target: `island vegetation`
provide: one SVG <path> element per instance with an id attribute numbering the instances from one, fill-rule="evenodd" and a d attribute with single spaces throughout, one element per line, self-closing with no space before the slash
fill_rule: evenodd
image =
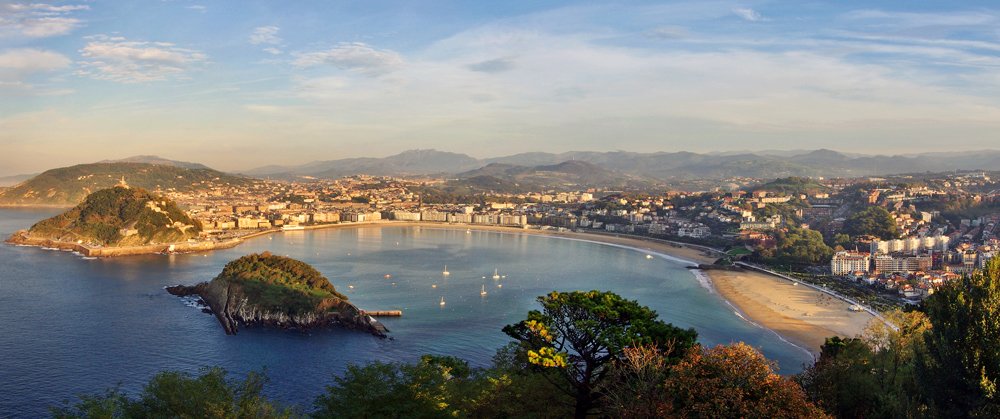
<path id="1" fill-rule="evenodd" d="M 100 190 L 87 196 L 82 203 L 63 213 L 36 223 L 27 232 L 27 236 L 34 239 L 46 239 L 59 242 L 78 243 L 90 246 L 137 246 L 155 243 L 168 243 L 181 242 L 197 237 L 201 229 L 200 223 L 190 217 L 172 201 L 139 188 L 117 187 Z"/>
<path id="2" fill-rule="evenodd" d="M 180 296 L 199 295 L 217 317 L 228 334 L 235 334 L 240 326 L 257 325 L 304 329 L 335 325 L 364 329 L 383 337 L 386 329 L 349 302 L 346 296 L 338 292 L 326 277 L 305 262 L 264 252 L 244 256 L 227 263 L 220 274 L 210 281 L 193 286 L 180 285 L 166 288 L 169 293 Z"/>
<path id="3" fill-rule="evenodd" d="M 890 312 L 887 323 L 874 323 L 862 336 L 828 338 L 816 363 L 797 376 L 785 377 L 775 374 L 776 364 L 745 343 L 707 347 L 694 343 L 695 333 L 663 322 L 648 308 L 608 292 L 556 292 L 538 298 L 543 310 L 530 312 L 525 320 L 503 328 L 515 340 L 498 350 L 491 365 L 479 369 L 456 357 L 428 355 L 413 363 L 381 362 L 349 366 L 344 374 L 334 377 L 309 412 L 282 407 L 262 396 L 263 376 L 253 371 L 243 381 L 226 379 L 225 371 L 210 368 L 198 376 L 168 371 L 155 376 L 137 398 L 114 389 L 54 408 L 55 417 L 184 417 L 186 412 L 200 412 L 202 417 L 312 417 L 316 418 L 401 417 L 675 417 L 698 418 L 731 417 L 802 418 L 997 417 L 1000 412 L 996 383 L 1000 377 L 1000 330 L 994 320 L 1000 316 L 1000 259 L 993 259 L 984 270 L 950 283 L 915 310 Z"/>

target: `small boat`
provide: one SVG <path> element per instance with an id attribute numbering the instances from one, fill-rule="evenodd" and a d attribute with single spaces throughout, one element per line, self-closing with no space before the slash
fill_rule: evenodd
<path id="1" fill-rule="evenodd" d="M 348 285 L 349 290 L 350 289 L 354 289 L 354 286 L 352 285 Z"/>
<path id="2" fill-rule="evenodd" d="M 432 284 L 432 288 L 437 288 L 437 284 Z"/>
<path id="3" fill-rule="evenodd" d="M 485 289 L 485 285 L 482 285 L 481 291 L 480 294 L 481 296 L 485 296 L 487 295 L 487 291 Z"/>
<path id="4" fill-rule="evenodd" d="M 645 259 L 653 259 L 653 256 L 649 254 L 648 253 L 645 257 L 647 258 Z"/>
<path id="5" fill-rule="evenodd" d="M 445 306 L 445 300 L 443 296 L 442 296 L 440 300 L 440 301 L 439 305 L 441 306 Z"/>
<path id="6" fill-rule="evenodd" d="M 502 284 L 499 284 L 498 282 L 497 286 L 498 288 L 502 288 Z"/>
<path id="7" fill-rule="evenodd" d="M 385 274 L 384 277 L 385 279 L 389 279 L 393 277 L 392 276 L 391 274 Z"/>
<path id="8" fill-rule="evenodd" d="M 496 267 L 494 273 L 492 277 L 494 280 L 501 279 L 501 277 L 498 272 L 498 268 L 497 270 Z"/>
<path id="9" fill-rule="evenodd" d="M 447 266 L 446 264 L 442 273 L 443 276 L 449 276 L 450 274 L 450 273 L 447 268 Z"/>

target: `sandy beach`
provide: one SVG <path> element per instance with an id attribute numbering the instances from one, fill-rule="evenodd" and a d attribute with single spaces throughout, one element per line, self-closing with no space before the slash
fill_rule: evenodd
<path id="1" fill-rule="evenodd" d="M 803 286 L 795 286 L 792 282 L 759 272 L 710 270 L 708 274 L 717 291 L 747 317 L 753 321 L 776 332 L 791 342 L 806 349 L 818 356 L 820 348 L 827 337 L 835 336 L 852 337 L 859 335 L 874 317 L 867 312 L 853 312 L 848 309 L 850 304 L 816 290 Z"/>

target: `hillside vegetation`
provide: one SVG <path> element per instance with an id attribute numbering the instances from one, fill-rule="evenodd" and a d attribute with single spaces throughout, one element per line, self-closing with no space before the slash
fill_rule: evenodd
<path id="1" fill-rule="evenodd" d="M 165 243 L 180 242 L 197 236 L 201 229 L 200 224 L 191 218 L 173 202 L 142 189 L 134 188 L 116 187 L 95 192 L 87 196 L 81 204 L 59 215 L 36 223 L 29 231 L 30 236 L 68 242 L 81 242 L 89 245 L 112 246 L 131 246 L 155 243 Z"/>
<path id="2" fill-rule="evenodd" d="M 327 278 L 310 265 L 301 261 L 264 252 L 260 254 L 251 254 L 229 262 L 213 281 L 222 281 L 241 285 L 243 291 L 253 304 L 263 310 L 280 310 L 292 316 L 314 311 L 326 299 L 332 297 L 347 301 L 347 297 L 337 291 Z"/>
<path id="3" fill-rule="evenodd" d="M 119 162 L 85 164 L 48 170 L 7 190 L 0 193 L 0 205 L 36 205 L 71 206 L 80 203 L 92 192 L 113 187 L 124 177 L 130 186 L 151 190 L 175 190 L 185 192 L 209 187 L 215 184 L 232 184 L 236 185 L 250 183 L 252 179 L 230 175 L 211 169 L 190 169 L 171 165 L 140 163 Z"/>

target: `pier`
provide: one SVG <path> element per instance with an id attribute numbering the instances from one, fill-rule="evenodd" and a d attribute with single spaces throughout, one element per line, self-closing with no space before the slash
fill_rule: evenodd
<path id="1" fill-rule="evenodd" d="M 365 311 L 362 313 L 374 317 L 402 317 L 402 310 L 382 310 L 380 311 Z"/>

